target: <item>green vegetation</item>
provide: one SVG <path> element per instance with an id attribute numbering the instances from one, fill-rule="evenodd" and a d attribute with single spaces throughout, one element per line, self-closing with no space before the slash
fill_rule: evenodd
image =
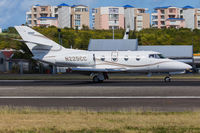
<path id="1" fill-rule="evenodd" d="M 67 73 L 65 74 L 25 74 L 21 75 L 17 74 L 0 74 L 0 80 L 91 80 L 88 73 L 88 75 L 82 75 L 75 73 Z M 109 76 L 111 80 L 158 80 L 162 81 L 163 79 L 166 75 L 154 75 L 151 77 L 149 77 L 145 75 L 140 75 L 122 74 L 110 74 Z M 172 78 L 174 80 L 198 80 L 200 79 L 200 75 L 198 74 L 188 74 L 182 75 L 183 74 L 179 75 L 173 75 Z"/>
<path id="2" fill-rule="evenodd" d="M 130 31 L 130 35 L 129 38 L 132 39 L 138 38 L 139 42 L 139 45 L 190 45 L 194 44 L 194 52 L 199 54 L 200 50 L 200 30 L 194 29 L 196 30 L 185 29 L 187 28 L 176 29 L 170 28 L 172 29 L 156 29 L 152 28 L 150 29 L 146 29 L 139 31 Z M 90 30 L 87 28 L 82 29 L 84 30 L 76 30 L 68 28 L 64 28 L 61 32 L 62 38 L 62 45 L 67 48 L 73 47 L 74 48 L 83 49 L 87 50 L 90 39 L 112 39 L 112 30 Z M 0 49 L 8 48 L 21 49 L 26 52 L 25 53 L 21 55 L 17 55 L 16 58 L 30 58 L 31 56 L 30 52 L 24 44 L 12 39 L 18 39 L 20 38 L 16 31 L 13 27 L 10 27 L 6 30 L 4 30 L 4 33 L 0 34 Z M 57 28 L 52 26 L 52 27 L 47 28 L 41 27 L 34 27 L 34 29 L 38 31 L 54 41 L 59 42 L 58 39 L 58 30 Z M 115 39 L 122 39 L 124 34 L 124 30 L 120 29 L 119 30 L 115 30 Z"/>
<path id="3" fill-rule="evenodd" d="M 200 112 L 157 112 L 131 111 L 120 111 L 114 112 L 108 111 L 100 112 L 84 110 L 56 109 L 50 109 L 22 108 L 0 107 L 0 133 L 69 133 L 130 133 L 145 133 L 149 132 L 154 133 L 191 133 L 200 131 L 200 127 L 199 122 Z"/>

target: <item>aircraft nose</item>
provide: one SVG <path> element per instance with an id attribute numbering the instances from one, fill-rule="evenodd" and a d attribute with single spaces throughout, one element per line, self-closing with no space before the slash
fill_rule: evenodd
<path id="1" fill-rule="evenodd" d="M 192 68 L 192 66 L 188 64 L 181 62 L 180 61 L 178 65 L 180 69 L 185 70 L 191 70 Z"/>

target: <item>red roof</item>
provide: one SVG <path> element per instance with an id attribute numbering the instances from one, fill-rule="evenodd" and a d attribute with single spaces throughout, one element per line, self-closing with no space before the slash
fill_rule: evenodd
<path id="1" fill-rule="evenodd" d="M 12 54 L 13 56 L 13 51 L 3 51 L 4 56 L 7 58 L 11 58 Z"/>

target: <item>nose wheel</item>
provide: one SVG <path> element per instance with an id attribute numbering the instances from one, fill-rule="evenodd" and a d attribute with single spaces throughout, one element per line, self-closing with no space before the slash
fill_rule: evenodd
<path id="1" fill-rule="evenodd" d="M 166 76 L 164 79 L 165 82 L 171 82 L 171 77 L 170 76 Z"/>

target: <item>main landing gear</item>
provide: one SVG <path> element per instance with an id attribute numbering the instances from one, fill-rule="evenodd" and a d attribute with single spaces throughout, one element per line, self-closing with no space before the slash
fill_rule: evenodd
<path id="1" fill-rule="evenodd" d="M 164 79 L 165 82 L 171 82 L 171 77 L 170 76 L 166 76 Z"/>
<path id="2" fill-rule="evenodd" d="M 109 79 L 109 78 L 107 73 L 98 73 L 96 74 L 91 74 L 91 75 L 93 78 L 93 82 L 96 83 L 102 83 L 104 80 Z"/>

